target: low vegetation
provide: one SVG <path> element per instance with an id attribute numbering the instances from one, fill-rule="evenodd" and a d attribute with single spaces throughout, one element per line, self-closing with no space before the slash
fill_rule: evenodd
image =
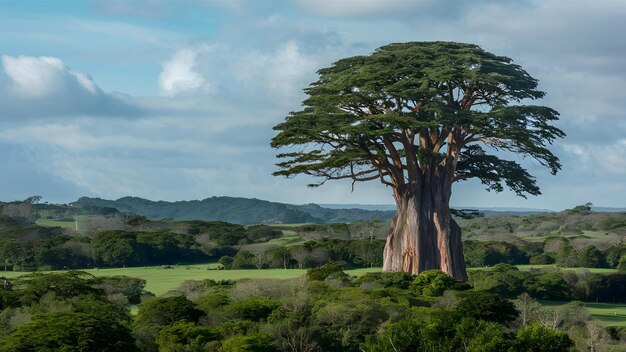
<path id="1" fill-rule="evenodd" d="M 470 268 L 468 282 L 460 283 L 436 271 L 415 276 L 403 273 L 384 274 L 379 271 L 388 223 L 377 221 L 328 224 L 283 224 L 241 225 L 218 221 L 191 221 L 157 220 L 94 206 L 84 213 L 68 218 L 71 207 L 21 203 L 0 207 L 0 284 L 0 326 L 3 342 L 0 351 L 42 350 L 87 350 L 97 345 L 99 351 L 292 351 L 339 351 L 446 350 L 499 351 L 590 350 L 611 350 L 624 340 L 626 320 L 626 252 L 623 213 L 599 214 L 581 206 L 561 213 L 533 215 L 472 218 L 460 220 L 467 237 L 464 243 L 465 260 Z M 117 344 L 89 334 L 94 328 L 116 337 Z"/>
<path id="2" fill-rule="evenodd" d="M 0 351 L 40 350 L 159 351 L 292 351 L 294 344 L 304 351 L 391 351 L 395 350 L 448 351 L 461 349 L 471 351 L 568 351 L 573 347 L 584 349 L 590 343 L 606 346 L 617 343 L 624 333 L 618 328 L 603 330 L 599 338 L 586 310 L 579 303 L 555 306 L 540 305 L 532 295 L 522 294 L 513 300 L 457 282 L 439 271 L 431 271 L 415 276 L 404 273 L 370 273 L 354 279 L 344 273 L 339 265 L 331 263 L 308 272 L 302 280 L 208 280 L 186 282 L 168 296 L 152 298 L 143 290 L 143 281 L 125 277 L 99 278 L 83 272 L 71 272 L 56 274 L 34 274 L 11 280 L 7 288 L 0 290 L 2 307 L 0 323 L 3 342 Z M 131 317 L 128 306 L 141 299 L 136 316 Z"/>

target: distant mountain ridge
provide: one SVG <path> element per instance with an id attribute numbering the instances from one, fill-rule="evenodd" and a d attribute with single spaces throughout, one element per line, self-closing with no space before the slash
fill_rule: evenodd
<path id="1" fill-rule="evenodd" d="M 390 204 L 325 204 L 319 205 L 314 203 L 298 205 L 267 201 L 254 198 L 216 196 L 200 200 L 176 201 L 154 201 L 136 197 L 125 197 L 114 200 L 109 200 L 98 198 L 83 197 L 71 204 L 82 209 L 89 209 L 97 207 L 115 208 L 122 212 L 141 215 L 151 219 L 195 220 L 213 221 L 217 220 L 240 224 L 282 223 L 286 224 L 301 223 L 326 223 L 349 222 L 368 220 L 374 220 L 387 221 L 393 218 L 395 211 L 395 206 Z M 457 209 L 475 209 L 487 216 L 528 215 L 552 212 L 551 210 L 543 209 L 503 207 L 457 207 Z M 593 211 L 606 212 L 620 212 L 623 208 L 599 208 L 593 207 Z"/>
<path id="2" fill-rule="evenodd" d="M 245 198 L 221 196 L 208 198 L 201 200 L 179 201 L 170 202 L 164 201 L 153 201 L 137 197 L 125 197 L 114 200 L 109 200 L 98 198 L 82 197 L 71 205 L 81 208 L 94 207 L 106 207 L 115 208 L 123 212 L 137 214 L 152 219 L 199 220 L 211 221 L 217 220 L 241 224 L 282 223 L 320 223 L 351 222 L 365 220 L 390 220 L 396 211 L 385 211 L 357 209 L 331 209 L 322 207 L 316 204 L 297 205 L 266 201 L 253 198 Z"/>

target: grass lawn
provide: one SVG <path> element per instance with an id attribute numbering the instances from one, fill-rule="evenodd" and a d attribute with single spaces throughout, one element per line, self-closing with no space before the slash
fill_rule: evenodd
<path id="1" fill-rule="evenodd" d="M 314 223 L 295 223 L 291 224 L 263 224 L 266 225 L 278 228 L 281 227 L 287 228 L 292 227 L 298 227 L 306 225 L 317 225 Z"/>
<path id="2" fill-rule="evenodd" d="M 284 235 L 283 237 L 273 239 L 267 242 L 250 244 L 242 248 L 253 253 L 260 253 L 268 251 L 276 247 L 292 247 L 307 242 L 307 239 L 293 231 L 283 231 Z"/>
<path id="3" fill-rule="evenodd" d="M 38 226 L 47 227 L 60 227 L 64 228 L 75 229 L 76 225 L 74 221 L 69 221 L 50 219 L 39 219 L 35 222 Z M 90 216 L 88 215 L 78 215 L 78 229 L 80 230 L 86 228 L 87 221 Z"/>
<path id="4" fill-rule="evenodd" d="M 605 326 L 615 326 L 626 327 L 626 304 L 597 303 L 583 302 L 586 308 L 595 320 L 602 322 Z M 545 306 L 556 307 L 569 303 L 564 301 L 542 301 L 541 304 Z"/>
<path id="5" fill-rule="evenodd" d="M 118 268 L 110 268 L 97 270 L 93 269 L 85 269 L 84 271 L 95 276 L 106 276 L 123 275 L 145 279 L 147 284 L 145 289 L 157 295 L 162 295 L 171 290 L 179 286 L 183 281 L 190 280 L 197 280 L 210 279 L 219 280 L 230 279 L 234 280 L 247 278 L 254 279 L 289 279 L 299 277 L 306 274 L 306 269 L 266 269 L 258 270 L 254 269 L 244 270 L 206 270 L 215 267 L 219 264 L 211 263 L 212 264 L 184 265 L 177 265 L 170 269 L 166 269 L 160 266 Z M 367 272 L 378 272 L 382 268 L 365 268 L 367 269 L 346 270 L 346 273 L 352 275 L 361 275 Z M 17 277 L 27 273 L 21 272 L 2 272 L 0 276 L 5 276 L 9 278 Z"/>

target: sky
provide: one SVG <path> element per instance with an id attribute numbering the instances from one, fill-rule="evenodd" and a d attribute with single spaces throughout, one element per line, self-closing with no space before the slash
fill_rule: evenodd
<path id="1" fill-rule="evenodd" d="M 539 104 L 552 107 L 562 114 L 557 125 L 568 135 L 550 148 L 562 160 L 563 168 L 555 177 L 529 158 L 520 161 L 536 177 L 543 195 L 522 199 L 510 192 L 488 193 L 479 182 L 468 181 L 454 185 L 452 205 L 483 207 L 525 207 L 558 210 L 589 202 L 597 206 L 626 207 L 626 47 L 626 1 L 586 1 L 566 0 L 518 1 L 356 0 L 334 1 L 239 0 L 169 1 L 27 1 L 0 1 L 0 200 L 19 200 L 36 194 L 51 202 L 70 202 L 83 195 L 113 199 L 131 195 L 157 200 L 187 200 L 226 195 L 292 203 L 335 203 L 392 204 L 391 189 L 375 182 L 358 183 L 352 193 L 349 182 L 329 182 L 316 190 L 305 187 L 312 180 L 302 175 L 291 179 L 272 176 L 277 160 L 269 142 L 275 133 L 271 128 L 299 107 L 305 96 L 302 89 L 317 78 L 316 71 L 343 57 L 371 54 L 377 47 L 394 42 L 446 40 L 479 44 L 484 50 L 510 57 L 539 81 L 539 88 L 548 94 Z"/>

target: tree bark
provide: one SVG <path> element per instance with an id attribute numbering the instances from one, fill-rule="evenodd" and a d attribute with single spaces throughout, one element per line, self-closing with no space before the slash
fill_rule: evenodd
<path id="1" fill-rule="evenodd" d="M 383 271 L 403 271 L 413 274 L 418 274 L 427 270 L 438 269 L 459 280 L 464 281 L 468 279 L 462 250 L 461 229 L 452 217 L 449 205 L 452 183 L 449 178 L 435 172 L 420 176 L 420 180 L 407 184 L 401 188 L 394 189 L 394 196 L 397 206 L 397 212 L 391 223 L 391 227 L 384 250 Z"/>

